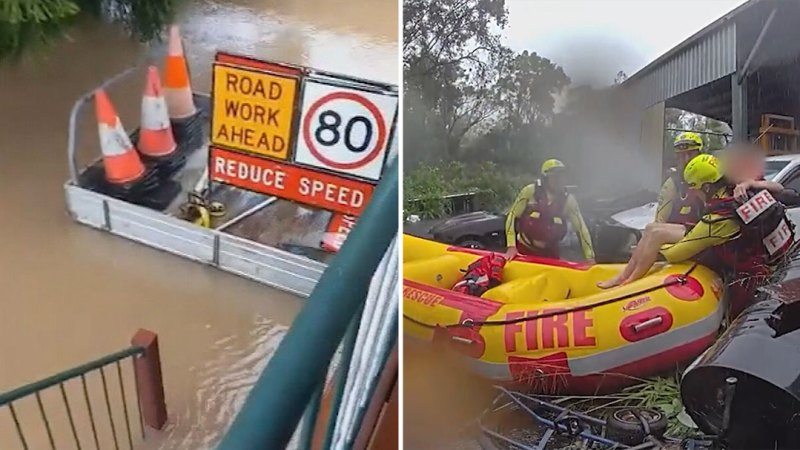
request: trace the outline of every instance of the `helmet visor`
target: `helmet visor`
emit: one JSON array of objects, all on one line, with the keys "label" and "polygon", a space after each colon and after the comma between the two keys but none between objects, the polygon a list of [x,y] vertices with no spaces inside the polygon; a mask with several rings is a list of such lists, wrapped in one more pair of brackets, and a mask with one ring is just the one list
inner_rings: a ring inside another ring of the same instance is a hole
[{"label": "helmet visor", "polygon": [[674,147],[676,152],[682,152],[695,150],[699,150],[700,147],[695,142],[691,141],[681,141],[676,143]]}]

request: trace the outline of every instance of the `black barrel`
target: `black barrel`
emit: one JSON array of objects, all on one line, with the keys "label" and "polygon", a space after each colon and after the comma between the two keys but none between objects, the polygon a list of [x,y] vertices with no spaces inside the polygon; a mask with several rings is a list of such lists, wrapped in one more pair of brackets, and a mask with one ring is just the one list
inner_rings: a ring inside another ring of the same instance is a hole
[{"label": "black barrel", "polygon": [[713,346],[685,371],[681,384],[681,396],[687,411],[698,426],[706,433],[717,435],[731,448],[754,449],[800,449],[800,330],[800,302],[786,305],[776,297],[770,297],[751,306],[743,312]]}]

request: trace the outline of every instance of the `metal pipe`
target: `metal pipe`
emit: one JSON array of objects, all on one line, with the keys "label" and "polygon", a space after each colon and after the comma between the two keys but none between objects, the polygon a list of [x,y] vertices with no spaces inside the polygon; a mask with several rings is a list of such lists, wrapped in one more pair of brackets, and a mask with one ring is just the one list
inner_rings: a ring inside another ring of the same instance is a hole
[{"label": "metal pipe", "polygon": [[339,252],[322,275],[316,287],[254,386],[239,413],[218,447],[221,450],[260,450],[264,448],[284,448],[291,438],[315,389],[324,378],[331,360],[350,323],[363,306],[374,268],[378,265],[398,230],[398,164],[393,160],[363,214]]},{"label": "metal pipe", "polygon": [[254,214],[260,210],[270,205],[276,201],[278,197],[271,197],[243,212],[216,228],[219,231],[223,231],[227,228]]},{"label": "metal pipe", "polygon": [[730,425],[731,414],[733,399],[735,392],[736,385],[738,381],[737,377],[729,377],[725,379],[726,384],[724,390],[724,409],[721,430],[721,435],[725,436]]},{"label": "metal pipe", "polygon": [[639,324],[633,325],[633,331],[637,333],[645,329],[655,326],[660,325],[663,321],[663,317],[659,316],[650,319]]},{"label": "metal pipe", "polygon": [[99,370],[101,377],[102,384],[104,395],[109,421],[111,432],[114,442],[115,450],[120,450],[118,441],[116,428],[115,423],[113,418],[113,414],[105,374],[102,366]]},{"label": "metal pipe", "polygon": [[29,450],[22,428],[15,410],[13,404],[9,402],[8,407],[17,431],[17,434],[24,450]]},{"label": "metal pipe", "polygon": [[731,88],[731,126],[736,140],[743,141],[747,138],[748,131],[747,120],[747,88],[738,82],[732,74],[730,78]]},{"label": "metal pipe", "polygon": [[775,16],[777,11],[777,7],[771,10],[771,12],[761,30],[742,68],[738,71],[737,84],[741,84],[746,76],[753,58],[761,44],[765,35]]},{"label": "metal pipe", "polygon": [[667,131],[684,132],[691,132],[699,134],[717,135],[718,136],[730,137],[732,135],[729,133],[720,132],[706,131],[700,131],[688,129],[681,129],[668,127],[664,129]]},{"label": "metal pipe", "polygon": [[68,164],[72,182],[77,184],[78,174],[76,155],[77,127],[77,123],[78,117],[85,103],[92,99],[95,93],[99,89],[104,89],[131,74],[140,66],[136,65],[113,76],[91,91],[84,94],[75,102],[71,111],[69,120],[68,141]]},{"label": "metal pipe", "polygon": [[96,450],[100,450],[100,448],[96,424],[89,396],[85,374],[81,374],[80,376],[83,389],[84,397],[86,403],[88,415],[89,417],[94,440]]}]

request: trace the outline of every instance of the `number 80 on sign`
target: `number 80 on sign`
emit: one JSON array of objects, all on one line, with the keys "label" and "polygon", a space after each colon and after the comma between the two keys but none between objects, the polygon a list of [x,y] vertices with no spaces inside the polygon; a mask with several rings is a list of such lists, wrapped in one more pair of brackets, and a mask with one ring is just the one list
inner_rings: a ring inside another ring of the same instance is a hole
[{"label": "number 80 on sign", "polygon": [[397,106],[397,96],[373,93],[308,81],[305,86],[303,97],[303,108],[295,161],[299,163],[343,174],[352,175],[376,181],[380,178],[390,141],[393,137],[391,131]]}]

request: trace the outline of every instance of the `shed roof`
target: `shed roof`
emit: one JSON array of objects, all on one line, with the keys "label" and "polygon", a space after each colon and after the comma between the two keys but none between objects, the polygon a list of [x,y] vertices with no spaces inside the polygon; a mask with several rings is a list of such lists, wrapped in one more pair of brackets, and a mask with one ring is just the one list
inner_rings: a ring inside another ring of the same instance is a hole
[{"label": "shed roof", "polygon": [[710,84],[736,72],[752,47],[769,11],[780,4],[780,0],[749,0],[702,29],[640,70],[624,82],[621,87],[632,94],[639,108],[646,108],[653,105]]},{"label": "shed roof", "polygon": [[721,17],[686,39],[676,46],[654,60],[628,78],[622,85],[630,85],[636,83],[639,79],[670,62],[675,60],[682,52],[700,42],[708,39],[725,27],[730,26],[733,19],[741,13],[756,4],[767,0],[749,0]]}]

